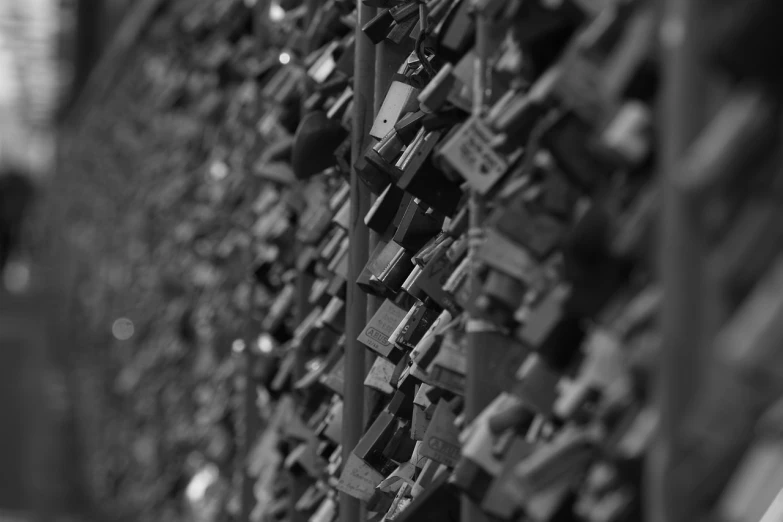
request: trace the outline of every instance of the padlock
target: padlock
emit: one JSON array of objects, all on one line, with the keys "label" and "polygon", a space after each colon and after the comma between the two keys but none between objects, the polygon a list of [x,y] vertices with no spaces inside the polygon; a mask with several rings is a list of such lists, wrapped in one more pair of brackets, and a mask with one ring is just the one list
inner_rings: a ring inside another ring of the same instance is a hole
[{"label": "padlock", "polygon": [[602,310],[618,289],[623,287],[633,270],[633,266],[629,261],[613,256],[610,250],[612,221],[608,212],[598,206],[593,205],[582,216],[565,238],[563,248],[563,271],[565,279],[572,287],[572,293],[567,307],[572,314],[588,318],[593,317],[598,311]]},{"label": "padlock", "polygon": [[405,315],[389,337],[389,343],[395,344],[398,338],[402,333],[404,328],[407,326],[411,319],[424,304],[420,301],[416,300],[411,304],[407,310]]},{"label": "padlock", "polygon": [[584,475],[590,462],[595,458],[597,450],[596,445],[597,433],[587,430],[566,428],[560,432],[550,441],[540,446],[525,459],[516,466],[514,476],[514,487],[525,498],[555,486],[559,483],[566,483],[573,486],[579,483]]},{"label": "padlock", "polygon": [[323,500],[313,515],[309,518],[308,522],[332,522],[336,519],[338,510],[337,502],[332,497],[328,497]]},{"label": "padlock", "polygon": [[410,316],[407,323],[403,325],[402,329],[395,340],[395,344],[407,351],[413,350],[418,343],[440,314],[440,310],[435,309],[428,306],[421,306]]},{"label": "padlock", "polygon": [[317,483],[309,487],[296,502],[295,509],[300,512],[308,512],[316,508],[327,494],[324,488],[318,487]]},{"label": "padlock", "polygon": [[345,302],[339,298],[333,297],[322,313],[318,320],[318,325],[322,325],[329,328],[338,334],[343,333],[345,321]]},{"label": "padlock", "polygon": [[429,82],[419,95],[418,100],[422,112],[428,114],[435,113],[443,108],[456,84],[457,80],[453,73],[454,67],[447,62],[438,72],[434,78]]},{"label": "padlock", "polygon": [[[374,285],[371,279],[366,283],[361,280],[362,289],[369,293],[376,295],[382,295],[386,292],[376,288],[380,287],[395,291],[401,286],[408,274],[414,268],[410,261],[412,254],[408,252],[400,245],[392,241],[384,246],[374,257],[368,260],[367,267],[368,276],[375,278],[376,282]],[[387,283],[395,286],[387,286]]]},{"label": "padlock", "polygon": [[347,266],[349,246],[349,238],[345,237],[341,242],[339,248],[327,266],[327,270],[333,274],[341,276],[344,280],[347,276]]},{"label": "padlock", "polygon": [[328,118],[326,114],[320,111],[310,112],[305,116],[297,129],[292,148],[291,160],[294,171],[298,179],[306,179],[336,164],[335,158],[333,153],[336,147],[346,139],[347,132],[338,121]]},{"label": "padlock", "polygon": [[443,289],[444,286],[453,272],[455,265],[448,259],[447,250],[451,243],[447,241],[439,245],[433,252],[432,256],[428,261],[411,285],[415,284],[417,288],[416,292],[422,292],[441,307],[447,310],[454,316],[458,315],[462,311],[453,296]]},{"label": "padlock", "polygon": [[542,136],[541,141],[551,153],[556,163],[568,177],[570,181],[586,192],[591,194],[609,178],[614,173],[618,170],[617,166],[600,155],[591,145],[595,140],[591,138],[592,130],[589,126],[574,115],[566,115],[550,126]]},{"label": "padlock", "polygon": [[390,184],[376,199],[372,206],[365,216],[364,221],[368,228],[381,235],[386,235],[389,228],[392,224],[400,209],[406,199],[410,199],[410,196],[406,196],[404,192],[395,185]]},{"label": "padlock", "polygon": [[489,128],[480,120],[476,118],[471,118],[446,140],[440,148],[438,155],[476,190],[483,194],[488,193],[508,171],[509,165],[506,159],[495,151],[491,144],[494,138]]},{"label": "padlock", "polygon": [[518,380],[513,389],[514,394],[541,414],[551,418],[554,414],[554,405],[558,395],[557,387],[562,375],[550,366],[542,357],[535,353],[529,355],[519,370],[517,376]]},{"label": "padlock", "polygon": [[470,14],[471,2],[466,0],[460,0],[457,6],[449,10],[448,14],[444,20],[438,34],[436,47],[440,56],[447,61],[454,63],[458,61],[474,45],[475,39],[475,22]]},{"label": "padlock", "polygon": [[383,451],[383,455],[392,462],[405,462],[409,460],[413,454],[414,450],[415,442],[411,437],[411,420],[399,421],[397,429],[387,444]]},{"label": "padlock", "polygon": [[441,230],[444,219],[443,216],[431,211],[419,199],[414,199],[409,202],[408,207],[398,227],[393,240],[404,248],[412,252],[417,252]]},{"label": "padlock", "polygon": [[326,115],[331,120],[341,122],[343,126],[348,127],[345,122],[346,114],[349,112],[353,102],[353,92],[351,87],[346,87],[342,93],[332,102],[327,104],[328,108]]},{"label": "padlock", "polygon": [[[490,488],[493,480],[501,475],[503,468],[503,460],[506,448],[500,456],[494,452],[494,440],[496,436],[489,426],[489,420],[497,413],[513,403],[519,403],[518,399],[508,394],[501,394],[492,401],[460,436],[462,447],[461,458],[454,472],[454,482],[473,500],[480,503]],[[534,448],[522,438],[512,432],[513,437],[524,451],[531,452]]]},{"label": "padlock", "polygon": [[333,404],[327,416],[319,427],[315,432],[319,437],[325,437],[334,443],[339,445],[341,443],[342,429],[343,403],[342,401],[336,401]]},{"label": "padlock", "polygon": [[526,345],[537,349],[544,345],[546,339],[556,327],[563,316],[571,295],[571,288],[564,283],[556,286],[541,297],[535,305],[530,307],[522,325],[518,330],[516,335],[518,339]]},{"label": "padlock", "polygon": [[377,489],[380,491],[396,493],[402,487],[406,484],[410,486],[414,486],[414,477],[417,472],[417,467],[410,462],[402,462],[390,475],[379,484]]},{"label": "padlock", "polygon": [[401,22],[395,22],[386,37],[387,41],[391,42],[397,45],[402,44],[408,36],[410,36],[417,26],[418,22],[418,17],[412,17],[406,19]]},{"label": "padlock", "polygon": [[418,441],[423,440],[428,425],[431,420],[435,405],[429,399],[426,392],[431,386],[427,384],[422,384],[417,388],[414,400],[413,408],[411,434],[414,439]]},{"label": "padlock", "polygon": [[395,124],[394,129],[396,132],[398,137],[406,146],[411,144],[422,127],[422,121],[426,114],[420,110],[419,111],[407,113]]},{"label": "padlock", "polygon": [[483,286],[481,298],[475,305],[488,317],[492,319],[496,324],[507,325],[514,321],[514,313],[522,304],[527,288],[525,283],[496,270],[489,270],[488,274]]},{"label": "padlock", "polygon": [[537,262],[528,251],[507,238],[490,227],[485,230],[482,246],[478,253],[480,259],[484,265],[504,273],[527,284],[531,290],[544,290],[547,285],[547,276],[543,265]]},{"label": "padlock", "polygon": [[384,357],[376,357],[374,362],[364,381],[364,385],[386,395],[390,395],[394,393],[395,388],[393,384],[392,378],[395,368],[395,363]]},{"label": "padlock", "polygon": [[652,147],[652,112],[648,106],[635,100],[625,102],[617,108],[616,112],[600,133],[600,146],[619,163],[630,166],[636,166],[641,164],[647,159]]},{"label": "padlock", "polygon": [[[335,274],[328,282],[325,288],[326,295],[339,298],[345,300],[346,298],[346,290],[347,284],[344,276],[340,274]],[[344,259],[344,264],[347,265],[347,255]],[[344,267],[346,271],[348,267]]]},{"label": "padlock", "polygon": [[442,134],[441,130],[427,131],[422,128],[397,162],[398,167],[403,173],[397,181],[398,186],[425,202],[429,206],[445,216],[450,216],[454,214],[463,195],[459,185],[446,177],[441,171],[433,166],[430,160],[430,156]]},{"label": "padlock", "polygon": [[459,490],[448,481],[449,473],[440,473],[429,481],[426,488],[421,487],[416,495],[416,487],[413,488],[413,499],[403,512],[394,519],[399,522],[425,522],[433,520],[459,520],[460,500]]},{"label": "padlock", "polygon": [[396,124],[404,114],[418,110],[418,102],[417,97],[420,90],[411,85],[398,81],[392,83],[370,131],[370,136],[380,140],[392,130]]},{"label": "padlock", "polygon": [[381,194],[390,183],[394,180],[389,174],[378,168],[366,159],[366,155],[361,155],[353,166],[359,177],[368,187],[373,194]]},{"label": "padlock", "polygon": [[453,315],[445,309],[431,325],[411,352],[410,357],[412,361],[422,366],[426,367],[435,355],[427,355],[432,349],[434,343],[438,343],[437,339],[439,334],[442,334],[448,327],[452,320]]},{"label": "padlock", "polygon": [[398,391],[409,397],[415,396],[416,388],[424,382],[411,373],[411,367],[407,363],[407,358],[403,359],[406,363],[401,373],[397,382],[397,387]]},{"label": "padlock", "polygon": [[413,394],[408,395],[401,390],[397,390],[394,394],[392,398],[386,406],[385,410],[403,420],[410,420],[412,413],[413,404],[412,400],[414,396]]},{"label": "padlock", "polygon": [[542,212],[532,212],[525,203],[524,198],[517,197],[507,202],[503,209],[495,211],[488,217],[486,225],[494,228],[499,232],[518,244],[523,246],[529,250],[537,260],[542,261],[550,255],[559,244],[565,234],[565,225],[553,217]]},{"label": "padlock", "polygon": [[319,377],[319,382],[341,397],[344,390],[344,365],[345,363],[344,356],[341,356],[328,371]]},{"label": "padlock", "polygon": [[397,427],[397,420],[394,415],[384,410],[379,413],[375,420],[359,441],[353,451],[355,455],[380,472],[385,475],[391,472],[389,460],[383,454],[384,449],[391,439]]},{"label": "padlock", "polygon": [[350,202],[346,201],[339,209],[335,214],[332,219],[332,223],[343,229],[347,231],[350,225]]},{"label": "padlock", "polygon": [[380,355],[384,358],[390,357],[394,348],[394,343],[390,341],[390,336],[403,320],[407,314],[407,310],[402,308],[392,301],[386,299],[368,323],[358,338],[360,342]]},{"label": "padlock", "polygon": [[420,454],[446,466],[455,467],[460,457],[460,443],[458,437],[458,431],[454,423],[456,416],[445,400],[441,400],[436,407],[433,417],[428,427],[420,450]]},{"label": "padlock", "polygon": [[397,293],[413,269],[413,265],[412,261],[413,255],[409,250],[403,249],[399,249],[390,263],[384,269],[378,278],[379,282],[389,290],[392,295]]},{"label": "padlock", "polygon": [[392,26],[395,22],[395,19],[392,14],[391,9],[383,9],[362,27],[362,32],[369,38],[372,43],[377,45],[385,39],[390,31]]},{"label": "padlock", "polygon": [[401,154],[405,144],[393,128],[385,137],[373,146],[373,151],[379,155],[381,159],[387,163],[391,164],[395,163],[397,159]]},{"label": "padlock", "polygon": [[287,470],[297,475],[314,476],[318,476],[325,466],[325,462],[320,458],[316,452],[318,444],[318,441],[315,437],[310,440],[301,444],[287,456],[284,465]]},{"label": "padlock", "polygon": [[295,290],[294,286],[290,284],[285,286],[275,300],[270,309],[262,324],[262,329],[266,331],[272,331],[277,329],[281,324],[285,317],[290,311],[293,305]]},{"label": "padlock", "polygon": [[327,234],[319,245],[318,248],[320,262],[329,263],[332,258],[336,255],[343,241],[347,236],[347,232],[345,229],[338,227],[333,227]]},{"label": "padlock", "polygon": [[462,395],[465,391],[467,368],[467,364],[464,339],[457,339],[450,333],[445,335],[438,351],[435,357],[427,368],[427,372],[432,383],[439,387],[456,394]]}]

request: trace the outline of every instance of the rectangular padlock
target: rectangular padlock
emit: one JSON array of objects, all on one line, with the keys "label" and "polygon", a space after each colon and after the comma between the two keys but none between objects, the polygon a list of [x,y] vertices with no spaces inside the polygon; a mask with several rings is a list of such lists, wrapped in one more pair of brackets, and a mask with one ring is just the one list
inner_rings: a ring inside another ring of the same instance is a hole
[{"label": "rectangular padlock", "polygon": [[395,22],[392,27],[387,36],[387,41],[391,42],[397,45],[402,44],[406,39],[418,26],[418,20],[416,17],[412,17],[400,22]]},{"label": "rectangular padlock", "polygon": [[489,228],[485,232],[485,239],[479,252],[479,258],[485,265],[502,272],[516,279],[524,282],[532,289],[539,289],[546,286],[546,277],[543,266],[538,263],[527,250],[516,244],[493,229]]},{"label": "rectangular padlock", "polygon": [[409,202],[408,207],[395,233],[394,241],[399,244],[404,248],[412,252],[417,252],[430,240],[441,231],[444,218],[443,216],[430,211],[421,201],[414,199]]},{"label": "rectangular padlock", "polygon": [[479,119],[471,118],[440,147],[439,156],[468,182],[472,188],[482,194],[489,192],[508,171],[509,165],[504,157],[497,153],[493,148],[491,144],[493,137],[491,130]]},{"label": "rectangular padlock", "polygon": [[397,429],[383,451],[383,455],[390,460],[396,462],[407,462],[413,454],[416,441],[411,438],[411,421],[400,421]]},{"label": "rectangular padlock", "polygon": [[584,191],[590,193],[617,170],[618,166],[605,159],[592,144],[598,138],[593,138],[591,128],[575,116],[570,115],[561,118],[548,129],[542,136],[542,143],[551,153],[556,163],[570,180]]},{"label": "rectangular padlock", "polygon": [[389,357],[394,349],[394,345],[389,339],[390,336],[404,318],[408,311],[400,307],[392,301],[386,299],[379,308],[370,320],[358,338],[360,342],[383,357]]},{"label": "rectangular padlock", "polygon": [[341,356],[330,370],[322,376],[319,380],[322,384],[341,397],[344,390],[344,367],[345,361],[344,356]]},{"label": "rectangular padlock", "polygon": [[407,113],[395,124],[394,129],[399,137],[405,145],[409,145],[415,138],[422,126],[422,122],[426,114],[420,110],[419,111]]},{"label": "rectangular padlock", "polygon": [[461,454],[460,443],[458,439],[458,431],[455,425],[456,416],[451,410],[446,401],[442,400],[438,403],[432,419],[428,427],[420,450],[420,454],[446,466],[453,467],[458,463]]},{"label": "rectangular padlock", "polygon": [[317,435],[324,437],[336,444],[341,444],[342,431],[343,405],[343,401],[336,401],[333,405],[323,423],[323,428],[315,431]]},{"label": "rectangular padlock", "polygon": [[293,305],[295,290],[294,285],[288,284],[283,289],[277,297],[270,308],[262,324],[262,330],[267,331],[272,331],[277,329],[291,309]]},{"label": "rectangular padlock", "polygon": [[362,27],[362,32],[376,45],[384,41],[395,21],[390,8],[381,10],[381,11]]},{"label": "rectangular padlock", "polygon": [[368,228],[381,235],[385,235],[388,229],[392,224],[396,215],[400,212],[400,207],[405,199],[405,193],[395,185],[390,184],[376,199],[372,206],[365,216],[364,221]]},{"label": "rectangular padlock", "polygon": [[384,270],[378,279],[389,291],[393,295],[398,293],[402,285],[414,267],[412,260],[413,256],[411,252],[405,249],[400,249],[389,265]]},{"label": "rectangular padlock", "polygon": [[514,394],[532,407],[539,413],[549,418],[553,416],[555,403],[558,397],[558,385],[562,375],[550,366],[537,354],[530,354],[517,373],[518,382],[513,387]]},{"label": "rectangular padlock", "polygon": [[452,393],[460,395],[464,395],[465,391],[467,367],[467,361],[464,341],[456,340],[453,335],[448,335],[444,337],[437,354],[427,369],[428,374],[432,383],[437,386]]},{"label": "rectangular padlock", "polygon": [[364,385],[386,395],[394,394],[395,388],[392,382],[392,378],[395,368],[395,364],[384,357],[376,357],[374,362],[364,381]]},{"label": "rectangular padlock", "polygon": [[319,326],[324,326],[339,334],[344,331],[345,319],[345,302],[339,298],[333,297],[330,301],[319,318],[318,321]]},{"label": "rectangular padlock", "polygon": [[337,487],[339,491],[365,502],[369,500],[373,495],[377,486],[385,477],[353,453],[351,453],[344,466]]},{"label": "rectangular padlock", "polygon": [[389,465],[389,461],[383,454],[383,450],[391,439],[397,427],[397,420],[395,416],[385,411],[381,411],[367,431],[359,441],[353,452],[358,457],[383,474]]},{"label": "rectangular padlock", "polygon": [[551,255],[560,244],[565,236],[566,228],[564,223],[545,213],[531,211],[523,197],[516,197],[507,202],[502,209],[498,209],[488,217],[486,225],[493,228],[516,243],[526,248],[537,260],[542,261]]},{"label": "rectangular padlock", "polygon": [[443,285],[445,285],[452,273],[455,267],[449,260],[447,256],[447,244],[443,243],[435,252],[432,257],[423,268],[421,273],[416,280],[416,286],[440,306],[448,311],[454,316],[458,315],[461,311],[453,296],[443,289]]},{"label": "rectangular padlock", "polygon": [[408,85],[399,81],[393,81],[370,131],[370,136],[380,140],[392,130],[403,114],[418,111],[418,102],[417,98],[420,91],[412,85]]},{"label": "rectangular padlock", "polygon": [[336,213],[332,219],[332,223],[347,231],[350,225],[350,202],[346,201],[339,209]]},{"label": "rectangular padlock", "polygon": [[[341,275],[335,274],[331,279],[327,281],[327,284],[325,288],[325,294],[332,297],[337,297],[344,300],[346,299],[346,288],[347,286],[345,278]],[[346,265],[347,263],[347,255],[346,257]]]},{"label": "rectangular padlock", "polygon": [[421,306],[412,314],[395,341],[395,344],[402,347],[407,351],[412,350],[418,343],[440,314],[440,310],[433,309],[427,306]]},{"label": "rectangular padlock", "polygon": [[448,62],[455,63],[461,59],[475,43],[475,22],[471,14],[471,2],[466,0],[461,0],[455,8],[451,9],[445,19],[437,37],[439,55]]},{"label": "rectangular padlock", "polygon": [[434,78],[429,82],[419,95],[418,100],[420,104],[421,110],[428,114],[435,113],[443,108],[456,84],[457,80],[453,73],[454,67],[447,62],[438,72]]}]

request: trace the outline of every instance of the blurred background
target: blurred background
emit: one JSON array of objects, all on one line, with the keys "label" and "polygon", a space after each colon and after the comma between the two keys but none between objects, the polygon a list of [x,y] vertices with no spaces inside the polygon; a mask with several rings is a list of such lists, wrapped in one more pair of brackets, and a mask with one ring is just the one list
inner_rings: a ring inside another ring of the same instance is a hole
[{"label": "blurred background", "polygon": [[[237,96],[248,77],[241,74],[222,77],[215,47],[247,45],[254,31],[251,2],[178,0],[3,0],[0,4],[0,165],[27,183],[2,188],[2,225],[13,228],[24,213],[23,232],[3,248],[5,283],[0,294],[1,387],[0,478],[0,517],[90,520],[189,520],[239,515],[243,480],[240,450],[244,405],[242,364],[231,348],[245,332],[248,291],[244,255],[236,248],[247,238],[230,230],[233,223],[248,221],[249,202],[244,200],[239,160],[254,144],[241,137],[252,133],[252,114],[236,117],[249,100]],[[220,26],[214,12],[234,9],[229,19],[242,21],[239,28]],[[187,486],[195,476],[188,498],[201,503],[198,516],[184,512]]]}]

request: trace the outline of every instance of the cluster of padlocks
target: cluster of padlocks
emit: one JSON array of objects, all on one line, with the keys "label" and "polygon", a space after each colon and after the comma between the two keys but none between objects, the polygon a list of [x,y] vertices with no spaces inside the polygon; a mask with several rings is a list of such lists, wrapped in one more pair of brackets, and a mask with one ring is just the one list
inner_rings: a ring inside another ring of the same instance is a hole
[{"label": "cluster of padlocks", "polygon": [[[319,522],[353,520],[346,497],[360,501],[361,520],[497,520],[613,522],[643,520],[645,462],[660,421],[652,396],[656,365],[661,347],[658,320],[661,302],[654,251],[655,225],[662,195],[656,175],[656,107],[662,70],[657,6],[646,1],[366,1],[361,6],[336,0],[285,15],[293,36],[282,51],[289,60],[265,85],[267,97],[285,106],[287,96],[302,97],[303,109],[295,134],[282,133],[258,169],[298,180],[268,198],[268,215],[255,230],[261,244],[255,276],[276,298],[265,315],[262,334],[281,361],[265,385],[282,400],[273,436],[284,450],[278,462],[300,487],[296,494],[267,477],[267,499],[287,499],[267,516]],[[763,89],[733,89],[684,162],[683,190],[700,194],[693,204],[709,206],[718,286],[731,293],[734,315],[717,337],[717,343],[741,344],[737,332],[760,341],[753,355],[726,352],[730,363],[765,375],[772,323],[750,325],[755,320],[778,318],[774,259],[779,248],[768,226],[779,211],[735,193],[726,204],[724,172],[751,165],[751,148],[778,165],[770,148],[777,131],[775,102]],[[781,486],[780,471],[762,470],[758,455],[779,464],[781,450],[764,437],[754,446],[753,426],[779,393],[770,389],[751,409],[751,385],[720,361],[718,384],[709,379],[683,431],[688,442],[670,476],[684,498],[692,494],[704,508],[717,505],[724,520],[754,520],[753,513],[763,514]],[[375,111],[357,89],[363,37],[384,50],[375,63]],[[347,385],[352,349],[367,351],[363,399]],[[370,296],[366,324],[356,332],[350,325],[355,288]],[[364,224],[372,233],[365,266],[355,267],[353,236]],[[754,74],[725,60],[725,43],[706,50],[716,66],[741,77]],[[734,431],[717,427],[730,409],[750,408]],[[358,412],[363,430],[356,442],[346,432]],[[261,124],[273,129],[277,114],[272,110]],[[373,197],[370,207],[357,200],[367,188]]]},{"label": "cluster of padlocks", "polygon": [[[754,428],[780,395],[777,325],[781,307],[777,186],[779,107],[773,90],[779,81],[756,56],[758,39],[771,38],[762,0],[729,25],[729,7],[708,17],[698,66],[730,78],[723,101],[674,172],[659,175],[661,87],[667,54],[658,47],[662,12],[647,0],[386,0],[266,3],[223,2],[193,10],[183,4],[180,29],[204,45],[203,67],[220,73],[211,80],[246,79],[232,104],[237,120],[250,118],[255,132],[253,159],[252,225],[247,224],[250,255],[254,285],[249,307],[259,323],[246,342],[265,426],[248,457],[248,470],[256,479],[254,520],[331,521],[554,521],[627,522],[649,519],[652,475],[647,464],[663,420],[655,399],[656,365],[665,352],[658,318],[666,304],[656,263],[656,226],[670,175],[704,231],[707,280],[725,305],[702,383],[681,426],[663,428],[680,442],[667,448],[664,495],[680,514],[664,520],[691,520],[713,510],[725,521],[759,521],[783,485],[779,419],[770,414],[757,432]],[[220,116],[225,101],[202,97],[199,111]],[[231,136],[229,125],[224,145],[227,159],[246,132]],[[196,87],[182,85],[168,96],[174,105]],[[260,34],[241,37],[259,16],[266,19]],[[201,33],[217,25],[221,38],[206,39]],[[676,40],[677,27],[667,27],[666,38]]]}]

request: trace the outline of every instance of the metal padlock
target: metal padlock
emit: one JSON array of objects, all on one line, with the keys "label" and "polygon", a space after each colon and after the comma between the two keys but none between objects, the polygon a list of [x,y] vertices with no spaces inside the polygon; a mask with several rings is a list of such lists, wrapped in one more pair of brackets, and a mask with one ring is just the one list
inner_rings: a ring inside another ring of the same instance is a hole
[{"label": "metal padlock", "polygon": [[370,136],[380,140],[390,132],[405,113],[418,111],[418,102],[417,98],[420,91],[412,85],[408,85],[399,81],[393,81],[370,131]]}]

